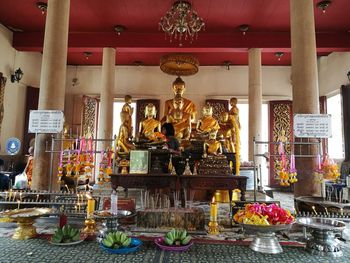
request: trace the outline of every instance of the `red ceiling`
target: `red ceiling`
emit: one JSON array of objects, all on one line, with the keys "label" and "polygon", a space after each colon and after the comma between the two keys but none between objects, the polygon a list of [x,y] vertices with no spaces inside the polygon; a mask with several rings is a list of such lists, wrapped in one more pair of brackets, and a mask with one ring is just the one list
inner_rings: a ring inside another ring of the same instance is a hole
[{"label": "red ceiling", "polygon": [[[176,42],[171,43],[158,28],[159,19],[170,9],[175,0],[71,0],[70,17],[70,27],[68,57],[68,64],[79,65],[100,65],[102,61],[102,47],[117,47],[116,64],[121,65],[132,65],[136,61],[142,61],[144,65],[158,65],[160,56],[172,52],[190,52],[196,55],[202,65],[222,65],[223,61],[229,61],[234,65],[246,65],[248,61],[247,50],[252,47],[261,47],[263,52],[262,59],[263,65],[290,65],[290,29],[289,0],[194,0],[190,1],[193,7],[206,24],[204,32],[200,32],[198,39],[191,44],[187,42],[180,48]],[[14,33],[13,45],[17,50],[42,51],[43,35],[45,24],[45,17],[36,6],[36,0],[0,0],[0,22],[6,26],[24,31]],[[350,9],[349,0],[334,0],[324,15],[320,9],[315,8],[315,18],[318,55],[324,55],[334,51],[350,51]],[[248,24],[252,27],[244,37],[236,28],[241,24]],[[126,31],[119,36],[115,34],[113,27],[118,24],[126,26]],[[282,51],[286,54],[279,60],[273,54],[277,51]],[[83,56],[84,51],[94,52],[92,56],[87,59]],[[314,0],[315,5],[319,0]]]}]

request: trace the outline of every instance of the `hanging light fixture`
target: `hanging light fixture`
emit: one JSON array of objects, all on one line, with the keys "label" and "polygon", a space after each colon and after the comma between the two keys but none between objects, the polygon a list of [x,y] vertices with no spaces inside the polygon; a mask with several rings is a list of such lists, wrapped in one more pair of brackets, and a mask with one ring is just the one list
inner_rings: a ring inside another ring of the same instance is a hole
[{"label": "hanging light fixture", "polygon": [[126,29],[126,27],[122,25],[118,25],[114,26],[114,29],[117,35],[120,36],[122,32],[123,33]]},{"label": "hanging light fixture", "polygon": [[275,52],[275,55],[277,58],[279,62],[284,55],[284,52]]},{"label": "hanging light fixture", "polygon": [[90,59],[88,58],[91,57],[93,53],[88,51],[84,51],[86,52],[83,52],[83,56],[84,55],[86,60]]},{"label": "hanging light fixture", "polygon": [[250,28],[250,26],[246,24],[243,24],[238,26],[239,31],[241,31],[243,35],[246,35],[247,32]]},{"label": "hanging light fixture", "polygon": [[159,29],[162,29],[170,38],[171,43],[173,38],[179,40],[179,46],[182,46],[182,39],[187,40],[189,37],[191,42],[197,37],[199,31],[204,28],[205,24],[202,19],[198,16],[197,12],[193,10],[191,4],[187,1],[183,1],[181,0],[174,3],[172,7],[160,20],[159,25]]},{"label": "hanging light fixture", "polygon": [[41,2],[37,2],[36,4],[37,8],[41,10],[42,15],[44,15],[47,10],[47,3]]},{"label": "hanging light fixture", "polygon": [[326,10],[332,2],[329,0],[323,0],[325,1],[321,1],[317,3],[317,7],[322,10],[323,13],[327,12],[326,11]]},{"label": "hanging light fixture", "polygon": [[23,73],[21,69],[19,68],[14,72],[15,73],[11,75],[11,82],[14,83],[15,81],[18,82],[22,79],[23,75]]}]

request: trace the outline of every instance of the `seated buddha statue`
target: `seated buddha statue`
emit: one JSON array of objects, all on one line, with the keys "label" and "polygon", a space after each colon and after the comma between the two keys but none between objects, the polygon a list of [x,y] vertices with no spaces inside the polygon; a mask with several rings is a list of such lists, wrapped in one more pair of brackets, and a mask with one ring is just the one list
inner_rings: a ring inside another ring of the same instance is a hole
[{"label": "seated buddha statue", "polygon": [[216,156],[222,154],[222,148],[221,143],[217,140],[216,139],[217,131],[214,130],[209,133],[209,139],[204,142],[203,146],[204,154],[203,156],[206,157],[211,155],[212,156]]},{"label": "seated buddha statue", "polygon": [[155,106],[151,103],[149,103],[145,108],[145,117],[147,118],[140,122],[139,129],[139,135],[141,138],[145,138],[149,140],[155,140],[156,138],[155,132],[161,132],[161,122],[155,119],[156,115],[156,110]]},{"label": "seated buddha statue", "polygon": [[132,129],[133,131],[132,124],[132,120],[133,108],[131,106],[132,101],[132,97],[129,95],[125,95],[125,99],[124,97],[125,103],[122,108],[122,112],[126,112],[128,114],[126,115],[125,116],[126,120],[126,124],[128,128],[130,136],[132,133]]},{"label": "seated buddha statue", "polygon": [[183,113],[191,114],[190,115],[192,120],[196,119],[195,118],[196,112],[196,107],[194,103],[190,100],[186,98],[182,97],[185,91],[185,82],[179,77],[177,77],[173,84],[174,99],[167,100],[165,103],[164,114],[164,116],[168,116],[175,108],[174,105],[174,101],[177,96],[181,97],[183,101],[183,103],[180,109]]},{"label": "seated buddha statue", "polygon": [[227,112],[222,112],[221,116],[220,117],[220,123],[219,121],[220,128],[218,132],[218,136],[222,138],[224,141],[224,148],[226,152],[231,153],[235,153],[235,148],[234,144],[235,140],[235,129],[232,123],[229,118],[229,113]]},{"label": "seated buddha statue", "polygon": [[183,139],[187,140],[190,138],[191,126],[191,115],[188,113],[182,111],[181,109],[183,108],[184,102],[183,98],[179,95],[178,96],[177,94],[173,100],[173,105],[174,109],[166,116],[166,122],[168,123],[172,123],[174,127],[175,131],[175,137],[180,140]]},{"label": "seated buddha statue", "polygon": [[199,134],[201,134],[205,135],[215,131],[216,132],[218,131],[220,127],[217,120],[212,116],[213,112],[213,107],[208,104],[202,108],[202,114],[203,116],[198,120],[197,124],[196,129]]},{"label": "seated buddha statue", "polygon": [[132,135],[130,132],[129,127],[129,116],[127,112],[123,111],[121,111],[120,116],[122,124],[121,125],[119,129],[118,139],[117,140],[117,144],[118,152],[129,153],[131,149],[132,150],[136,148],[135,147],[131,142],[130,139]]}]

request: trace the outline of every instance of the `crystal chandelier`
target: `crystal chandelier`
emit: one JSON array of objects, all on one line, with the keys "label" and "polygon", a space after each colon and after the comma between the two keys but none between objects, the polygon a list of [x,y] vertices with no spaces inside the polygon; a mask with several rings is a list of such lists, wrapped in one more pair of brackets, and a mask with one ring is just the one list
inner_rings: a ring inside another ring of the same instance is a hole
[{"label": "crystal chandelier", "polygon": [[159,23],[159,28],[169,35],[171,43],[173,38],[179,40],[179,45],[182,46],[182,39],[187,40],[189,37],[191,42],[196,38],[198,33],[202,28],[204,29],[205,24],[203,21],[192,8],[191,4],[189,2],[180,0],[174,3],[171,9],[161,19]]}]

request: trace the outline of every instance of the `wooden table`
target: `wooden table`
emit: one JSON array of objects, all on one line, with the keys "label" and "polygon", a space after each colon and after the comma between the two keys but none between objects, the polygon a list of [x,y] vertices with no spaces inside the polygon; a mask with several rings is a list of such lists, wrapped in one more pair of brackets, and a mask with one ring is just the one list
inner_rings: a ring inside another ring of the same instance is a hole
[{"label": "wooden table", "polygon": [[[245,176],[232,176],[210,175],[194,175],[190,176],[163,174],[111,174],[111,180],[112,188],[115,189],[120,186],[124,188],[159,189],[168,187],[173,191],[177,190],[183,192],[184,189],[193,190],[229,190],[231,197],[232,190],[237,188],[241,190],[241,201],[245,201],[245,196],[247,177]],[[182,200],[182,204],[184,207],[184,200]]]}]

